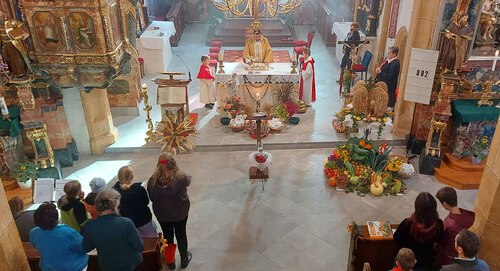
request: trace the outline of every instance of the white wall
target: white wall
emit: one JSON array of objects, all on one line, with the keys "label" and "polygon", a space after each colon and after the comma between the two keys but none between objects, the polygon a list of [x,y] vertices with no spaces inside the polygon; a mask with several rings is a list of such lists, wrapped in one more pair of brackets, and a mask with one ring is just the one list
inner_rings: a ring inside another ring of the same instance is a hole
[{"label": "white wall", "polygon": [[[405,26],[409,31],[410,27],[410,24],[412,11],[414,0],[401,0],[400,3],[398,18],[397,23],[397,28],[396,35],[397,33],[401,27]],[[389,47],[394,45],[395,39],[389,38],[388,37],[386,44],[386,48],[384,52],[387,52]]]},{"label": "white wall", "polygon": [[77,144],[78,148],[80,154],[91,154],[90,142],[89,141],[89,136],[86,123],[80,94],[80,90],[76,88],[70,88],[62,90],[63,96],[63,103],[69,125],[70,130],[73,137]]}]

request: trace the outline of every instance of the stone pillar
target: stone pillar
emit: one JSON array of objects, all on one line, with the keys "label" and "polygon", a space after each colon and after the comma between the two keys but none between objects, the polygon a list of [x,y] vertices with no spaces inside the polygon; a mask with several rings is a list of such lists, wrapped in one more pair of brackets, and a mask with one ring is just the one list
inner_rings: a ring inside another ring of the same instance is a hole
[{"label": "stone pillar", "polygon": [[435,31],[438,26],[437,21],[439,14],[441,4],[444,0],[435,1],[419,0],[414,0],[412,11],[406,48],[403,63],[401,64],[400,79],[398,87],[399,91],[395,112],[395,116],[393,133],[396,135],[407,135],[410,133],[413,116],[414,115],[415,103],[411,102],[407,102],[403,100],[404,96],[408,70],[411,52],[411,48],[431,49]]},{"label": "stone pillar", "polygon": [[393,0],[385,0],[384,3],[383,13],[381,26],[380,27],[379,42],[378,47],[376,52],[374,52],[374,58],[372,59],[372,63],[377,63],[379,59],[383,58],[385,54],[386,45],[387,41],[389,24],[391,15],[392,1]]},{"label": "stone pillar", "polygon": [[69,88],[63,90],[63,100],[64,108],[67,118],[70,130],[73,137],[76,142],[78,149],[79,153],[86,154],[91,154],[90,141],[89,133],[87,127],[86,121],[83,121],[85,117],[83,111],[82,103],[82,99],[80,95],[80,90],[76,88]]},{"label": "stone pillar", "polygon": [[15,222],[11,213],[3,186],[0,185],[0,261],[0,270],[12,270],[29,271],[30,269]]},{"label": "stone pillar", "polygon": [[479,234],[481,242],[481,247],[479,257],[483,259],[489,264],[490,270],[500,270],[500,239],[499,235],[500,229],[500,119],[499,119],[494,137],[491,146],[477,195],[474,210],[476,214],[475,222],[471,229],[475,232]]},{"label": "stone pillar", "polygon": [[104,152],[104,148],[114,143],[118,135],[118,131],[116,127],[114,127],[107,93],[107,89],[98,89],[96,88],[89,92],[85,92],[84,90],[80,90],[80,95],[83,108],[83,112],[87,126],[88,133],[91,152],[93,154],[100,154]]},{"label": "stone pillar", "polygon": [[107,88],[107,92],[112,114],[115,116],[139,116],[140,114],[139,104],[140,100],[140,92],[139,92],[141,83],[140,78],[140,67],[136,58],[132,58],[120,75],[113,80],[111,85]]}]

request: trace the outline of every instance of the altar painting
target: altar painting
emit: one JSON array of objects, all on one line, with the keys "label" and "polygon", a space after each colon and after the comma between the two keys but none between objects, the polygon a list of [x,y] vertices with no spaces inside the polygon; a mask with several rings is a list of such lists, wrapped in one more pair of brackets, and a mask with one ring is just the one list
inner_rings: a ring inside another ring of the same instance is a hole
[{"label": "altar painting", "polygon": [[36,12],[33,16],[33,25],[35,29],[36,33],[35,33],[38,44],[42,49],[49,51],[58,51],[63,45],[63,38],[62,33],[61,26],[57,17],[50,12],[46,11]]},{"label": "altar painting", "polygon": [[88,51],[96,47],[96,35],[95,31],[93,18],[87,14],[83,12],[74,12],[69,15],[69,19],[73,42],[77,48],[81,50]]},{"label": "altar painting", "polygon": [[120,25],[118,17],[117,5],[115,4],[113,4],[110,8],[110,19],[112,31],[112,33],[115,44],[119,44],[121,41],[121,36]]}]

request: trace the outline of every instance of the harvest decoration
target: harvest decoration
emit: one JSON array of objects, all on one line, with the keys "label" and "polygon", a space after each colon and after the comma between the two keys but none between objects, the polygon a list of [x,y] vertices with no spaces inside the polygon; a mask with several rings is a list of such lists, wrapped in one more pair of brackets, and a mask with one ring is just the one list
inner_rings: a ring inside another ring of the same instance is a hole
[{"label": "harvest decoration", "polygon": [[399,172],[403,163],[398,157],[388,157],[392,149],[385,144],[379,145],[372,141],[367,139],[351,138],[348,142],[334,149],[332,154],[328,156],[324,163],[324,172],[326,176],[328,186],[344,189],[346,193],[356,192],[359,196],[364,196],[370,193],[375,196],[386,195],[394,195],[405,192],[405,185],[399,176]]},{"label": "harvest decoration", "polygon": [[245,106],[242,102],[240,97],[236,97],[235,95],[232,96],[222,100],[222,104],[220,108],[225,112],[229,113],[230,114],[232,119],[233,119],[238,115],[244,111]]},{"label": "harvest decoration", "polygon": [[190,116],[183,119],[185,120],[179,120],[178,115],[176,114],[168,114],[162,121],[158,122],[156,133],[157,143],[162,143],[163,145],[161,149],[163,151],[171,152],[173,155],[187,153],[195,149],[195,144],[191,142],[188,138],[191,135],[197,135],[197,131],[191,120]]}]

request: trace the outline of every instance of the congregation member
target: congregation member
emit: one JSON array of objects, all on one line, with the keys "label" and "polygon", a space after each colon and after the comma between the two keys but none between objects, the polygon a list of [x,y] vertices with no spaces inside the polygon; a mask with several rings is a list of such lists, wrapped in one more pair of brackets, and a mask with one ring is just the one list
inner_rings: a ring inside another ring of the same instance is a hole
[{"label": "congregation member", "polygon": [[455,246],[458,256],[454,260],[454,264],[446,265],[441,268],[441,271],[489,271],[489,266],[484,260],[476,258],[480,248],[480,241],[478,236],[474,233],[468,230],[463,229],[458,234],[455,239]]},{"label": "congregation member", "polygon": [[115,189],[105,189],[99,193],[95,200],[95,205],[99,215],[97,219],[89,221],[83,230],[83,249],[87,252],[97,249],[99,265],[101,271],[132,271],[136,270],[143,260],[142,253],[144,249],[144,245],[132,221],[128,218],[119,216],[118,208],[120,201],[120,195]]},{"label": "congregation member", "polygon": [[201,58],[201,63],[197,77],[199,79],[200,87],[200,102],[205,104],[205,108],[212,109],[214,105],[216,98],[215,81],[215,77],[213,73],[212,68],[209,66],[210,58],[208,55],[203,55]]},{"label": "congregation member", "polygon": [[380,81],[385,82],[387,86],[389,99],[388,102],[388,111],[392,112],[394,109],[396,101],[396,92],[400,69],[400,63],[398,57],[399,52],[399,48],[394,46],[390,46],[388,54],[381,66],[376,69],[376,81]]},{"label": "congregation member", "polygon": [[252,36],[246,38],[243,53],[243,59],[245,63],[249,65],[253,65],[253,63],[274,63],[272,48],[268,39],[262,35],[261,29],[254,29]]},{"label": "congregation member", "polygon": [[[352,65],[352,62],[350,57],[351,53],[351,46],[343,45],[343,54],[344,54],[342,59],[340,69],[341,67],[341,79],[344,69],[347,69],[346,68],[350,70]],[[359,23],[355,22],[353,22],[350,26],[350,31],[345,39],[345,41],[350,41],[352,42],[357,41],[361,41],[361,37],[359,31],[360,27]]]},{"label": "congregation member", "polygon": [[412,250],[407,248],[401,248],[398,252],[397,257],[396,255],[395,263],[396,267],[393,268],[392,271],[409,271],[413,270],[414,265],[415,267],[416,261],[415,256]]},{"label": "congregation member", "polygon": [[77,231],[80,232],[86,222],[89,220],[90,214],[87,213],[85,205],[82,201],[83,195],[80,182],[76,180],[73,180],[66,183],[63,189],[65,194],[58,200],[57,204],[61,212],[61,222],[71,227]]},{"label": "congregation member", "polygon": [[35,226],[34,220],[33,216],[35,211],[34,210],[28,211],[24,210],[24,204],[23,200],[19,197],[15,196],[8,201],[9,206],[15,222],[22,242],[29,242],[29,233]]},{"label": "congregation member", "polygon": [[134,182],[134,172],[132,166],[124,166],[119,169],[117,177],[119,181],[112,187],[121,194],[120,204],[120,214],[124,217],[130,218],[134,223],[135,226],[141,237],[156,237],[157,233],[152,220],[152,214],[148,205],[150,201],[146,189],[138,182]]},{"label": "congregation member", "polygon": [[32,229],[29,235],[30,242],[40,254],[40,259],[39,266],[42,271],[60,270],[69,271],[80,271],[86,268],[88,261],[88,256],[82,248],[82,237],[79,232],[64,224],[58,224],[59,217],[57,208],[53,203],[45,202],[38,207],[34,214],[34,220],[36,227]]},{"label": "congregation member", "polygon": [[438,214],[437,209],[437,203],[433,196],[426,192],[421,192],[416,198],[414,206],[414,212],[409,218],[405,218],[399,225],[394,235],[394,240],[399,247],[400,248],[408,248],[412,250],[416,258],[416,262],[414,270],[431,270],[433,267],[435,256],[434,246],[441,240],[443,233],[443,223]]},{"label": "congregation member", "polygon": [[98,193],[106,188],[106,183],[104,179],[99,177],[95,177],[90,181],[89,185],[91,189],[91,193],[88,194],[85,198],[84,202],[87,212],[91,215],[92,219],[96,219],[98,215],[96,210],[95,207],[95,199]]},{"label": "congregation member", "polygon": [[[187,188],[191,182],[191,176],[179,170],[178,166],[172,154],[164,152],[159,155],[155,170],[148,182],[148,190],[153,206],[153,211],[161,226],[164,235],[169,245],[174,243],[174,234],[177,241],[178,248],[181,258],[181,268],[186,268],[191,261],[192,255],[188,250],[188,244],[186,228],[190,206],[190,201],[187,192]],[[176,269],[175,262],[171,263],[167,263],[170,270]]]},{"label": "congregation member", "polygon": [[312,102],[316,101],[315,77],[314,70],[314,65],[315,61],[311,56],[311,50],[306,47],[303,48],[304,62],[301,68],[301,73],[300,86],[299,97],[307,106],[311,106]]},{"label": "congregation member", "polygon": [[437,258],[437,266],[440,266],[453,263],[453,258],[457,256],[457,253],[455,249],[455,238],[461,230],[470,228],[474,222],[475,218],[474,212],[457,207],[458,203],[456,190],[451,187],[443,187],[437,192],[436,197],[440,202],[444,209],[450,212],[444,220],[444,232],[442,240],[439,242],[439,246]]}]

